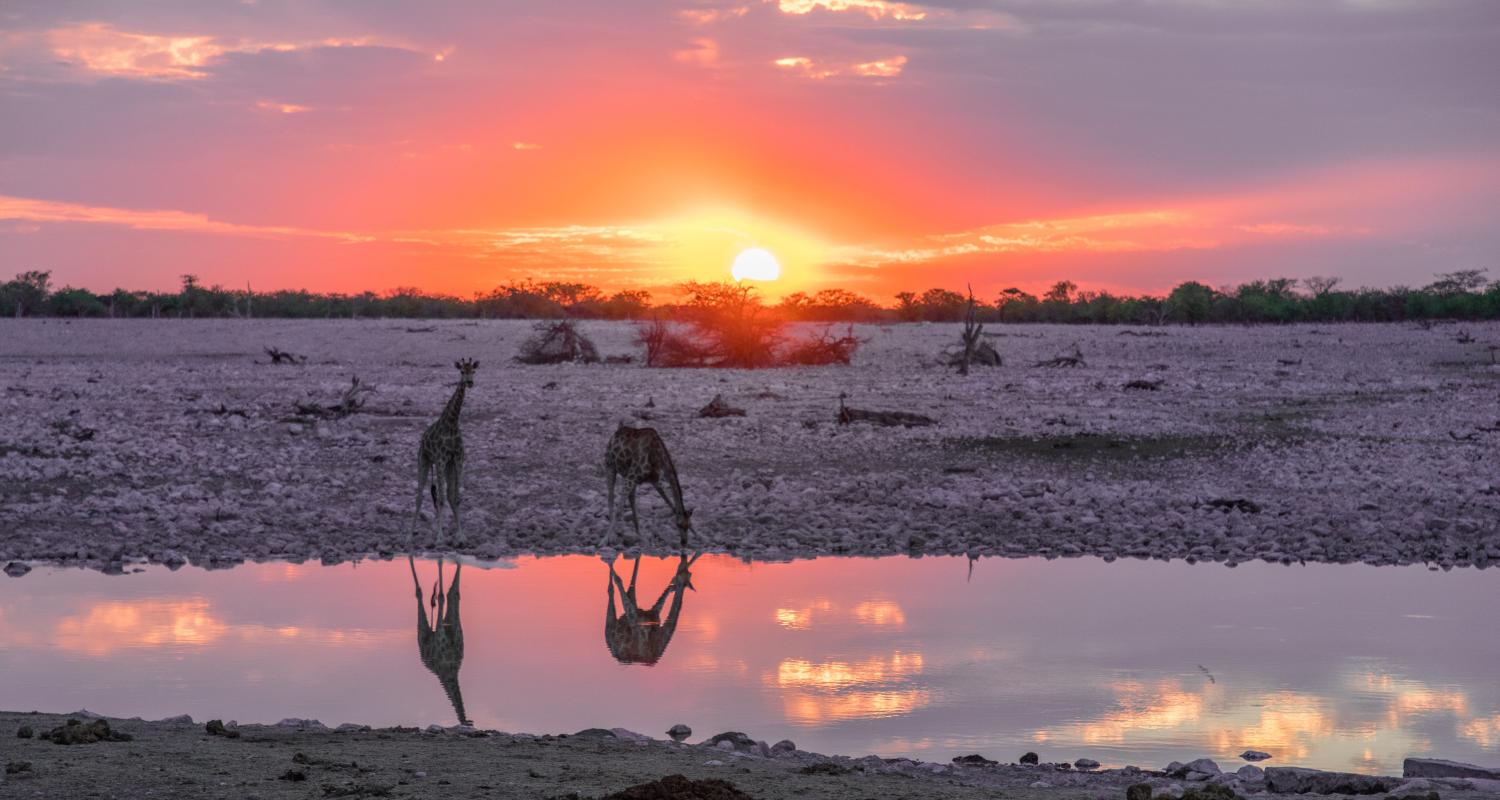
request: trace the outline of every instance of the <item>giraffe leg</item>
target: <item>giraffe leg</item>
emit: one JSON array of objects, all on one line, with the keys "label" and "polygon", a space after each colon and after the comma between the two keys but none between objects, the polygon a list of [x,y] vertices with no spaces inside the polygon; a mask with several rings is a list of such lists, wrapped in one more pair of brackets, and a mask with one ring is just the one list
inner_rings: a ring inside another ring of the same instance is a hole
[{"label": "giraffe leg", "polygon": [[418,480],[414,516],[407,532],[414,538],[416,526],[419,522],[423,497],[429,485],[432,466],[424,451],[420,452],[418,460]]},{"label": "giraffe leg", "polygon": [[441,543],[442,527],[441,521],[443,506],[441,499],[446,492],[443,468],[439,467],[434,470],[432,488],[434,504],[433,534],[435,543]]},{"label": "giraffe leg", "polygon": [[453,533],[452,540],[455,545],[463,545],[463,537],[460,509],[461,497],[460,486],[462,471],[462,463],[452,466],[452,472],[447,481],[447,500],[453,516]]},{"label": "giraffe leg", "polygon": [[609,520],[608,527],[598,547],[601,551],[614,536],[618,518],[618,505],[616,501],[616,472],[606,463]]},{"label": "giraffe leg", "polygon": [[627,495],[629,502],[632,520],[635,532],[635,544],[639,545],[641,538],[639,523],[639,516],[637,506],[636,492],[638,484],[631,482],[627,487]]},{"label": "giraffe leg", "polygon": [[662,486],[658,481],[651,484],[653,486],[672,512],[675,520],[677,511],[677,506],[668,495]]}]

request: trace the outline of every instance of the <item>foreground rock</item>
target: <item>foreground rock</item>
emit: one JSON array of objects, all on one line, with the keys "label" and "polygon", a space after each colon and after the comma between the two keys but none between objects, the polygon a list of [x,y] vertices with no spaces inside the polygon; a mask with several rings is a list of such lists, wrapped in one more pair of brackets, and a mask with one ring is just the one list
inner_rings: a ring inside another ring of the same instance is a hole
[{"label": "foreground rock", "polygon": [[1408,778],[1472,778],[1492,780],[1500,780],[1500,768],[1492,768],[1457,762],[1438,759],[1416,758],[1406,758],[1403,764],[1403,775]]},{"label": "foreground rock", "polygon": [[96,719],[87,723],[83,723],[76,719],[70,718],[62,725],[42,734],[39,738],[61,745],[90,744],[102,742],[120,742],[131,741],[132,737],[128,734],[112,730],[110,724],[105,719]]},{"label": "foreground rock", "polygon": [[754,800],[751,796],[726,781],[713,779],[703,780],[691,780],[682,775],[671,775],[662,779],[634,786],[606,796],[601,800]]},{"label": "foreground rock", "polygon": [[1291,794],[1324,794],[1367,795],[1391,792],[1403,783],[1402,779],[1290,767],[1272,767],[1265,770],[1265,784],[1267,789],[1273,792]]}]

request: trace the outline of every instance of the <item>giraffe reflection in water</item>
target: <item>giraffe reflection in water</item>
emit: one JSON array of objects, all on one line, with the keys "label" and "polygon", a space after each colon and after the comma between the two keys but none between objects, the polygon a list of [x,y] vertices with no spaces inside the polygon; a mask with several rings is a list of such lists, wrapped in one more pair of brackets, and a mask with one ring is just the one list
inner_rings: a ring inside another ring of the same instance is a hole
[{"label": "giraffe reflection in water", "polygon": [[458,680],[458,675],[464,656],[464,642],[460,614],[460,580],[462,564],[455,563],[451,583],[445,592],[443,588],[443,558],[438,558],[438,577],[426,602],[413,558],[408,556],[414,585],[418,611],[417,637],[421,661],[425,667],[437,676],[462,726],[472,724],[466,714]]},{"label": "giraffe reflection in water", "polygon": [[[613,558],[608,558],[609,574],[607,581],[609,599],[605,624],[605,642],[611,653],[620,663],[653,665],[662,657],[672,638],[678,623],[686,590],[693,588],[690,569],[702,553],[694,554],[690,559],[685,552],[680,554],[675,575],[651,607],[642,609],[637,603],[636,586],[641,556],[636,554],[628,588],[616,572]],[[671,605],[664,620],[661,613],[670,597]],[[621,599],[618,609],[616,603],[617,588]]]}]

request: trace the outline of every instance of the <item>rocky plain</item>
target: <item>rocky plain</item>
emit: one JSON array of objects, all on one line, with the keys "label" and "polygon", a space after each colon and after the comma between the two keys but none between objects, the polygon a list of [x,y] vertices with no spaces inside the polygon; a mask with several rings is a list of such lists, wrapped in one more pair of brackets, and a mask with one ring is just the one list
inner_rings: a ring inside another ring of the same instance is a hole
[{"label": "rocky plain", "polygon": [[[347,560],[438,546],[427,509],[413,526],[417,439],[450,397],[460,356],[482,363],[461,417],[469,457],[463,487],[463,539],[440,544],[481,557],[594,551],[607,529],[601,451],[619,423],[655,426],[671,448],[695,522],[694,546],[759,559],[858,554],[1159,558],[1225,562],[1354,562],[1484,568],[1500,558],[1500,363],[1500,325],[1317,325],[1163,328],[996,326],[986,334],[1005,362],[959,377],[942,360],[958,339],[957,325],[855,326],[863,342],[851,365],[757,370],[657,369],[630,363],[523,366],[512,361],[532,325],[523,321],[261,320],[0,320],[0,559],[20,573],[29,561],[76,563],[112,572],[141,561],[228,566],[248,559]],[[641,494],[643,542],[614,539],[606,547],[665,552],[673,542],[668,511],[649,490]],[[581,322],[603,356],[641,356],[629,323]],[[921,414],[936,424],[911,427],[837,422],[841,393],[849,407]],[[338,404],[357,377],[362,405],[349,415],[307,413]],[[706,419],[698,412],[716,396],[745,415]],[[298,354],[296,363],[272,363],[267,348]],[[1076,366],[1044,365],[1076,352]]]}]

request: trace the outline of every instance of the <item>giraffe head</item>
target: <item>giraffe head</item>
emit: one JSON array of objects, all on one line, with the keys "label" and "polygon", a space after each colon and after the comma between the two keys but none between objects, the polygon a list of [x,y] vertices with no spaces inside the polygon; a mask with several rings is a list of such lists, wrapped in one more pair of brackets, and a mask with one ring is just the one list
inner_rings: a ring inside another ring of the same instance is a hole
[{"label": "giraffe head", "polygon": [[676,523],[685,543],[687,535],[692,530],[692,524],[691,520],[692,514],[692,509],[688,508],[684,505],[681,509],[679,513],[675,514],[676,519]]},{"label": "giraffe head", "polygon": [[472,388],[474,372],[478,368],[479,364],[477,361],[466,358],[455,362],[455,366],[460,372],[460,383],[466,388]]}]

